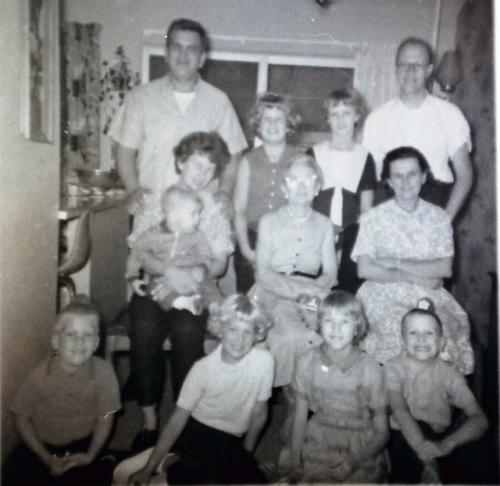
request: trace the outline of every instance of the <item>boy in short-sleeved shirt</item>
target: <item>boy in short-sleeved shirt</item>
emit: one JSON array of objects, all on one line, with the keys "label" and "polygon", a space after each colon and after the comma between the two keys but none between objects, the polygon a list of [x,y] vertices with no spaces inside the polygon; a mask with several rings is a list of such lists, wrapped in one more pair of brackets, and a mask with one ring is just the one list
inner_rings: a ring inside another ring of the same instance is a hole
[{"label": "boy in short-sleeved shirt", "polygon": [[109,484],[114,463],[110,461],[102,461],[102,450],[111,432],[114,413],[121,408],[120,403],[118,382],[110,364],[93,355],[99,343],[98,323],[99,317],[96,309],[85,296],[77,297],[59,314],[52,336],[54,355],[38,364],[28,375],[20,387],[10,408],[22,443],[14,453],[4,472],[4,484],[27,484],[48,485],[57,480],[58,485],[76,485]]},{"label": "boy in short-sleeved shirt", "polygon": [[155,473],[164,471],[165,466],[174,456],[175,463],[168,468],[167,479],[170,484],[256,484],[266,482],[251,453],[255,447],[257,439],[267,419],[267,401],[271,395],[274,378],[274,361],[271,354],[266,350],[254,348],[254,343],[265,338],[268,322],[252,301],[246,295],[236,294],[226,298],[221,305],[213,304],[210,309],[209,331],[221,339],[221,344],[209,355],[196,362],[185,379],[176,406],[155,447],[125,461],[118,466],[113,477],[113,485],[138,484],[147,484]]}]

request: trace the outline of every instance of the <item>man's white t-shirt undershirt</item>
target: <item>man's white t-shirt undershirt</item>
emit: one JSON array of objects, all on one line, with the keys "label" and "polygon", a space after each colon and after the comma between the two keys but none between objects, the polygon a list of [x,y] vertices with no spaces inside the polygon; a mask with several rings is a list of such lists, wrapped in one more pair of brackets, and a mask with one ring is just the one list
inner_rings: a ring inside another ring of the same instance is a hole
[{"label": "man's white t-shirt undershirt", "polygon": [[186,111],[189,105],[194,98],[195,97],[195,93],[194,91],[190,92],[182,92],[174,91],[174,96],[177,103],[181,112],[184,114]]}]

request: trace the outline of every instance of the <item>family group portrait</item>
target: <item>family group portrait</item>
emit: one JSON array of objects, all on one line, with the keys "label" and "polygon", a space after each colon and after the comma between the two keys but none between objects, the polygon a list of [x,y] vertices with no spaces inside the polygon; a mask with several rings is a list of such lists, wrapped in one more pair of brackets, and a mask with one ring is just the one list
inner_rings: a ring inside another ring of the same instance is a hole
[{"label": "family group portrait", "polygon": [[5,122],[0,123],[3,210],[0,289],[2,431],[0,483],[6,486],[124,486],[173,485],[500,484],[496,160],[494,49],[496,1],[481,0],[6,0],[0,25],[15,42],[1,54],[5,93],[0,102]]}]

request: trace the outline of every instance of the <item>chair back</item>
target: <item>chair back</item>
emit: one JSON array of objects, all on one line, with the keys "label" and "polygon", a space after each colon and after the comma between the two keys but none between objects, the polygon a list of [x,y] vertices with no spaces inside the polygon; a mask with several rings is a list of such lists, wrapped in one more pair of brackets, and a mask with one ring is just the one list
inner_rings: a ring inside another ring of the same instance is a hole
[{"label": "chair back", "polygon": [[84,267],[90,256],[91,247],[90,228],[90,212],[86,211],[80,216],[76,227],[74,240],[73,244],[59,265],[58,270],[58,275],[69,275],[78,271]]}]

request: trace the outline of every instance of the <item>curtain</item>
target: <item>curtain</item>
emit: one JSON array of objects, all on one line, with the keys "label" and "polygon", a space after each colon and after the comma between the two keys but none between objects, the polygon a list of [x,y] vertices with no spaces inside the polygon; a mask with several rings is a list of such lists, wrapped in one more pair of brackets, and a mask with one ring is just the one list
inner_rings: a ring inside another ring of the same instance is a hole
[{"label": "curtain", "polygon": [[382,43],[378,44],[362,44],[356,54],[356,61],[354,85],[362,94],[370,111],[392,98],[398,96],[398,88],[395,73],[395,57],[397,48],[397,44],[389,43]]},{"label": "curtain", "polygon": [[100,134],[100,39],[101,25],[95,23],[87,24],[70,22],[62,24],[63,88],[61,103],[62,107],[62,126],[63,162],[83,164],[94,168],[99,166]]}]

